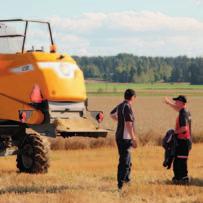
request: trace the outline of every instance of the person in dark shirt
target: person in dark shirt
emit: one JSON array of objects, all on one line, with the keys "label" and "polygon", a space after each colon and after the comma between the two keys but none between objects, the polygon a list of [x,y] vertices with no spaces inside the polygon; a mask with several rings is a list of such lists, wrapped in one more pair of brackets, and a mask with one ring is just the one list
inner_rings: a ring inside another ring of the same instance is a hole
[{"label": "person in dark shirt", "polygon": [[172,180],[174,183],[178,183],[182,184],[187,183],[189,182],[187,165],[188,155],[189,157],[189,152],[191,148],[191,116],[190,112],[186,109],[186,105],[187,101],[186,97],[182,95],[179,96],[175,98],[173,98],[174,102],[169,100],[166,96],[165,101],[165,103],[172,107],[174,109],[179,112],[179,114],[176,120],[175,133],[177,137],[177,145],[175,154],[175,158],[173,164],[173,166],[174,176]]},{"label": "person in dark shirt", "polygon": [[127,89],[124,94],[124,101],[118,105],[111,111],[110,115],[113,120],[117,121],[116,140],[117,145],[119,154],[119,160],[117,176],[118,185],[118,189],[122,189],[124,183],[129,183],[130,181],[130,175],[132,163],[131,162],[131,155],[130,151],[131,147],[137,148],[137,145],[135,131],[135,118],[132,109],[132,103],[134,103],[136,96],[136,95],[135,91],[131,89]]}]

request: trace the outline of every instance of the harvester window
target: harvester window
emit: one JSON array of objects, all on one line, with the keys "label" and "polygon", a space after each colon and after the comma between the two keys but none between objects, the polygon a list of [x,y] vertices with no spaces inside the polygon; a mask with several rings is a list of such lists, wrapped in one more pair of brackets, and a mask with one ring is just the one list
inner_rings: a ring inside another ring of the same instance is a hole
[{"label": "harvester window", "polygon": [[36,21],[25,20],[19,19],[15,19],[11,20],[0,20],[0,53],[4,53],[9,54],[9,53],[30,52],[49,52],[50,50],[50,46],[54,46],[54,44],[51,30],[50,25],[48,22]]},{"label": "harvester window", "polygon": [[4,24],[6,23],[0,23],[0,53],[15,53],[20,51],[22,46],[23,38],[24,35],[18,31],[22,28],[17,22],[15,29],[12,25],[12,23]]},{"label": "harvester window", "polygon": [[50,45],[50,41],[48,33],[48,28],[45,24],[41,24],[33,23],[31,24],[29,24],[27,32],[26,44],[25,45],[25,50],[32,51],[44,52],[43,51],[49,52]]}]

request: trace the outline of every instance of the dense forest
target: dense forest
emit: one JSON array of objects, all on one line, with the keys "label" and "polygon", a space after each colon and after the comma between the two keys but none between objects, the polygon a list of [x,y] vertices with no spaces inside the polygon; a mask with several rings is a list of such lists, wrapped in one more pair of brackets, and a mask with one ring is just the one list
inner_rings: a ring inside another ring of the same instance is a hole
[{"label": "dense forest", "polygon": [[74,58],[84,72],[85,78],[91,78],[105,80],[115,82],[132,82],[136,83],[159,82],[188,82],[192,84],[203,84],[203,58],[189,58],[185,56],[171,57],[155,57],[135,56],[131,54],[119,54],[115,56],[108,56],[100,57],[102,56],[92,57],[82,57],[74,56]]}]

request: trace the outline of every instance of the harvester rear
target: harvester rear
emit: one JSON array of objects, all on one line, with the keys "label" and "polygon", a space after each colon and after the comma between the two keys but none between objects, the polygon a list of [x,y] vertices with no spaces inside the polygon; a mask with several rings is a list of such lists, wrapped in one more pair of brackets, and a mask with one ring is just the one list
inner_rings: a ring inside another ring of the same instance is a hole
[{"label": "harvester rear", "polygon": [[[17,166],[21,172],[38,173],[47,172],[49,165],[48,157],[49,145],[45,138],[60,136],[67,137],[74,136],[99,137],[105,137],[108,131],[101,129],[99,123],[102,119],[102,113],[98,111],[90,112],[87,109],[87,99],[84,78],[81,70],[73,59],[69,55],[57,53],[53,39],[50,24],[46,22],[16,19],[14,20],[0,20],[0,46],[3,45],[8,48],[13,39],[17,39],[22,42],[20,48],[13,53],[9,53],[9,51],[0,50],[0,149],[2,155],[13,154],[17,154]],[[38,24],[42,24],[47,26],[50,40],[50,51],[45,51],[44,47],[36,48],[33,46],[27,48],[26,43],[29,26],[31,23]],[[8,29],[8,24],[14,22],[25,24],[23,34],[13,33]],[[89,114],[93,114],[97,120],[92,118]],[[5,46],[6,42],[8,46]]]}]

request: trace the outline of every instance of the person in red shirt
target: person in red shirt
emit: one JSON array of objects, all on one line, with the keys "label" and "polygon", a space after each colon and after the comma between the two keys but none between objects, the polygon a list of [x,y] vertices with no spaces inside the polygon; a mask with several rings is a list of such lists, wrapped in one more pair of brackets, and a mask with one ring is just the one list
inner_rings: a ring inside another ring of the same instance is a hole
[{"label": "person in red shirt", "polygon": [[166,97],[165,99],[165,103],[174,109],[179,112],[179,114],[176,120],[175,133],[177,137],[177,141],[176,154],[173,164],[174,177],[173,177],[172,181],[177,184],[178,183],[182,184],[187,183],[189,182],[187,165],[188,155],[189,157],[189,152],[191,148],[191,116],[190,112],[186,109],[186,105],[187,101],[186,97],[182,95],[177,96],[179,97],[173,98],[173,101],[172,101]]}]

